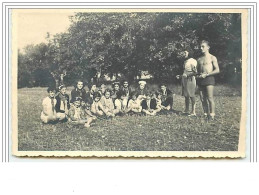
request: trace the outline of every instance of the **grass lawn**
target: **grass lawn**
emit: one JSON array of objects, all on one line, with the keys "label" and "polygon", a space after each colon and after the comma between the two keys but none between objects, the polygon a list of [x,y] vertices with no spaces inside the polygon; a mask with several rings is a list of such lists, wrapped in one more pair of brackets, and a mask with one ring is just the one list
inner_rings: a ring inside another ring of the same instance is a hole
[{"label": "grass lawn", "polygon": [[[215,87],[216,121],[210,122],[204,119],[200,100],[197,95],[197,118],[191,118],[173,112],[156,116],[125,116],[107,120],[97,120],[91,128],[87,129],[82,126],[76,126],[68,123],[48,124],[42,124],[40,120],[41,107],[42,99],[47,95],[46,88],[24,88],[18,90],[18,150],[21,151],[236,151],[238,146],[241,112],[241,97],[240,90],[221,85]],[[181,112],[184,108],[184,99],[180,94],[180,86],[170,88],[176,93],[174,100],[174,109]],[[69,93],[72,88],[68,88]]]}]

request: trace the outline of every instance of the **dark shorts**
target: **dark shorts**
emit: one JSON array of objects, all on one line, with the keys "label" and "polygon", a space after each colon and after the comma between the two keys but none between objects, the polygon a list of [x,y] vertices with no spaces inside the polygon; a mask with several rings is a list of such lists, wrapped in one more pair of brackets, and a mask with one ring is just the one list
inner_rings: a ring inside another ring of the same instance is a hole
[{"label": "dark shorts", "polygon": [[215,85],[215,77],[213,76],[209,76],[203,79],[199,79],[198,84],[200,86],[204,86]]}]

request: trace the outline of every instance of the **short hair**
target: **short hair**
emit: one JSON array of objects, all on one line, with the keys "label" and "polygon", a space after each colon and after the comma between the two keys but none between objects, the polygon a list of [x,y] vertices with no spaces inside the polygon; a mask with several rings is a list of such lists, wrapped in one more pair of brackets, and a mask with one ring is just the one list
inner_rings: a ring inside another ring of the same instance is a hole
[{"label": "short hair", "polygon": [[191,56],[192,58],[194,53],[192,49],[192,48],[188,46],[189,47],[187,47],[183,50],[188,52],[188,55],[189,59]]},{"label": "short hair", "polygon": [[120,83],[119,82],[116,82],[112,83],[112,85],[113,89],[114,88],[116,84],[117,85],[120,87]]},{"label": "short hair", "polygon": [[119,98],[119,100],[122,96],[126,96],[127,95],[125,91],[120,91],[118,92],[117,93],[117,98]]},{"label": "short hair", "polygon": [[74,102],[76,101],[80,101],[81,103],[82,99],[81,97],[75,97]]},{"label": "short hair", "polygon": [[159,87],[161,88],[163,86],[167,87],[167,85],[164,81],[163,83],[160,83]]},{"label": "short hair", "polygon": [[122,84],[123,83],[124,85],[125,82],[130,83],[126,80],[123,80]]},{"label": "short hair", "polygon": [[156,93],[156,96],[161,95],[163,94],[159,91],[156,91],[155,95]]},{"label": "short hair", "polygon": [[152,92],[151,91],[147,91],[146,94],[146,96],[151,96],[152,94]]},{"label": "short hair", "polygon": [[200,44],[205,43],[210,47],[210,42],[206,40],[202,40],[200,43]]},{"label": "short hair", "polygon": [[87,85],[89,90],[91,90],[91,89],[93,85],[97,86],[97,84],[95,83],[88,83],[88,85]]},{"label": "short hair", "polygon": [[80,82],[84,83],[83,84],[83,89],[85,85],[85,84],[83,80],[79,79],[80,80],[77,80],[74,87],[77,88],[77,84]]},{"label": "short hair", "polygon": [[131,92],[131,96],[130,94],[131,98],[134,96],[137,96],[137,92],[135,91]]},{"label": "short hair", "polygon": [[52,86],[50,87],[48,87],[47,92],[49,93],[51,90],[52,92],[56,91],[56,88]]},{"label": "short hair", "polygon": [[101,98],[101,94],[99,92],[95,92],[94,91],[93,96],[94,99],[98,97]]},{"label": "short hair", "polygon": [[111,90],[110,89],[106,89],[104,92],[104,96],[108,91],[111,95]]}]

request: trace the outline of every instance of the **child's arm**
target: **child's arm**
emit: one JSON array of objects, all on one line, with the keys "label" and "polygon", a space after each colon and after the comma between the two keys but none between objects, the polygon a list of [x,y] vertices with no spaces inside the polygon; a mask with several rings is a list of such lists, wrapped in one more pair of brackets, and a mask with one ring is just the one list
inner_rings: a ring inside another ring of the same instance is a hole
[{"label": "child's arm", "polygon": [[74,117],[75,113],[75,111],[72,106],[68,113],[69,118],[73,121],[74,121],[78,120]]},{"label": "child's arm", "polygon": [[98,108],[106,114],[107,114],[107,110],[105,109],[104,108],[102,104],[100,103],[102,102],[98,102]]}]

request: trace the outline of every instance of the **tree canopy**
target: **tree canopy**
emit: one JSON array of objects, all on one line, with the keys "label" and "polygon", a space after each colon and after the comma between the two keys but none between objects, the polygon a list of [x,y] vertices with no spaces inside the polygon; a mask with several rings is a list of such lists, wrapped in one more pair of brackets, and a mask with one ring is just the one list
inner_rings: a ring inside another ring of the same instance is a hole
[{"label": "tree canopy", "polygon": [[209,41],[211,46],[211,53],[217,57],[222,71],[218,79],[224,82],[228,82],[229,75],[233,75],[234,71],[241,72],[241,14],[233,13],[181,13],[159,12],[141,12],[119,13],[82,13],[80,12],[71,17],[71,25],[67,32],[57,34],[52,37],[47,35],[48,43],[43,43],[36,45],[30,45],[25,48],[23,53],[19,52],[18,61],[18,87],[31,86],[44,86],[56,79],[54,75],[59,75],[65,71],[66,73],[66,84],[72,84],[78,78],[83,79],[88,82],[98,75],[102,77],[105,75],[114,76],[122,75],[131,81],[143,71],[147,71],[154,76],[154,81],[160,81],[163,79],[173,82],[176,75],[182,72],[183,60],[179,54],[187,48],[192,48],[195,58],[198,58],[200,54],[199,41],[205,39]]}]

